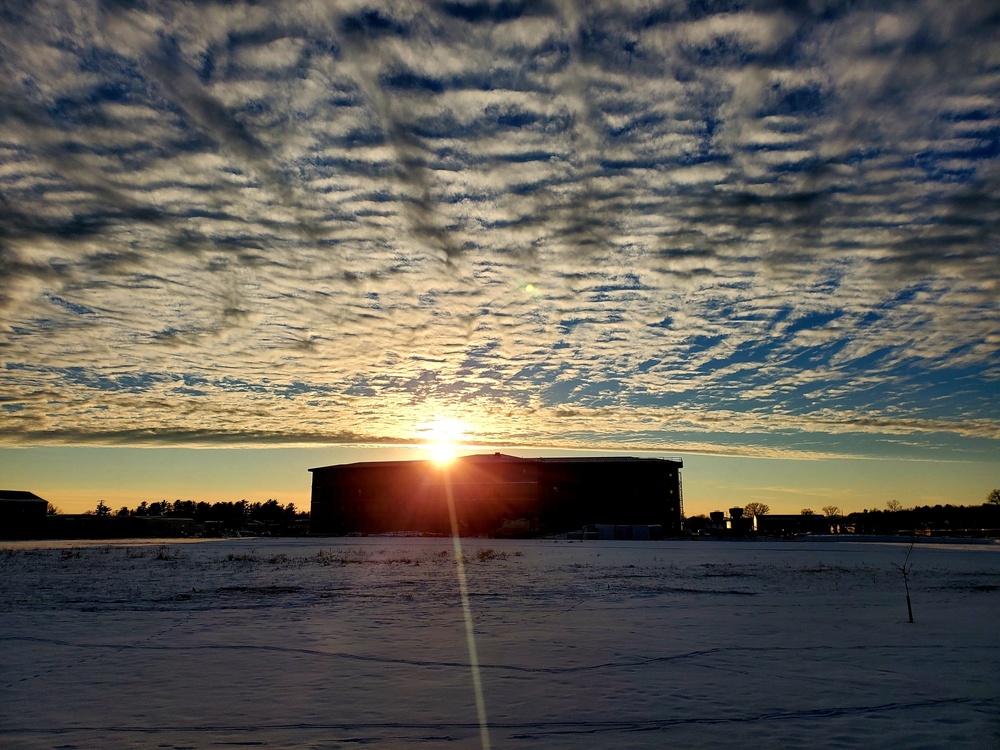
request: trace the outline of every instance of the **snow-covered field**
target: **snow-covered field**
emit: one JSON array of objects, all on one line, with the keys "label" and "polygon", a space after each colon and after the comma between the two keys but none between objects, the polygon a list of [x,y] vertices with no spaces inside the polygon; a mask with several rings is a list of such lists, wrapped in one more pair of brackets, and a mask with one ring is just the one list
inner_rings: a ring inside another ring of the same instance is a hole
[{"label": "snow-covered field", "polygon": [[[703,747],[1000,748],[1000,546],[917,545],[910,579],[915,623],[908,624],[901,574],[906,545],[835,542],[585,542],[462,540],[490,740],[495,748],[691,748]],[[8,543],[0,546],[0,746],[7,748],[185,748],[251,746],[292,748],[481,746],[481,739],[452,543],[446,539],[367,538],[96,543]]]}]

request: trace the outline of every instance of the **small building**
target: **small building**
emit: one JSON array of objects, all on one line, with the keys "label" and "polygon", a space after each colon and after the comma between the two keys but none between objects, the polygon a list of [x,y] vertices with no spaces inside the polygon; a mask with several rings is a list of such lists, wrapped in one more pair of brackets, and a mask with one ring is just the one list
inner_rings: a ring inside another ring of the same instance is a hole
[{"label": "small building", "polygon": [[45,524],[48,505],[47,501],[28,491],[10,490],[0,490],[0,538],[9,539],[37,538],[45,536]]},{"label": "small building", "polygon": [[516,530],[521,535],[554,534],[580,530],[586,525],[636,526],[658,527],[666,537],[680,535],[682,518],[680,460],[625,457],[563,458],[523,458],[497,453],[465,456],[443,465],[428,461],[365,462],[313,468],[310,532],[314,534],[369,534],[411,532],[449,535],[451,528],[448,495],[453,499],[459,533],[468,536],[505,536]]}]

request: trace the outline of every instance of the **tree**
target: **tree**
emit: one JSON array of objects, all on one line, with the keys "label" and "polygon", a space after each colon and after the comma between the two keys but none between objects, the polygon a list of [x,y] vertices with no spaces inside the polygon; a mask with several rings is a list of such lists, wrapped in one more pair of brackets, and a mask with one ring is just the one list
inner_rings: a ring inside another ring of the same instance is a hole
[{"label": "tree", "polygon": [[99,517],[110,517],[112,513],[110,507],[108,507],[102,498],[98,503],[94,512],[95,515]]},{"label": "tree", "polygon": [[193,501],[176,499],[172,505],[171,514],[176,517],[195,518],[196,503]]},{"label": "tree", "polygon": [[842,517],[843,513],[842,509],[838,506],[832,505],[822,507],[822,514],[828,518],[833,519]]},{"label": "tree", "polygon": [[1000,489],[994,489],[988,494],[986,502],[988,504],[996,505],[1000,506]]},{"label": "tree", "polygon": [[886,503],[887,510],[891,512],[897,512],[903,510],[903,506],[898,500],[894,499],[889,499]]},{"label": "tree", "polygon": [[815,515],[815,512],[810,508],[803,508],[800,512],[801,515],[806,516],[811,516]]},{"label": "tree", "polygon": [[770,508],[767,504],[760,502],[754,501],[747,504],[744,508],[745,515],[751,517],[763,516],[770,512]]},{"label": "tree", "polygon": [[263,504],[256,503],[252,505],[252,517],[256,520],[268,523],[278,523],[283,519],[284,513],[284,509],[276,499],[269,499]]},{"label": "tree", "polygon": [[56,515],[61,513],[61,509],[56,506],[53,503],[49,502],[47,504],[47,515]]},{"label": "tree", "polygon": [[914,622],[911,603],[910,595],[908,587],[908,576],[912,568],[912,563],[910,560],[914,545],[912,540],[902,565],[893,564],[901,573],[904,581],[904,585],[908,615],[908,620],[911,624]]}]

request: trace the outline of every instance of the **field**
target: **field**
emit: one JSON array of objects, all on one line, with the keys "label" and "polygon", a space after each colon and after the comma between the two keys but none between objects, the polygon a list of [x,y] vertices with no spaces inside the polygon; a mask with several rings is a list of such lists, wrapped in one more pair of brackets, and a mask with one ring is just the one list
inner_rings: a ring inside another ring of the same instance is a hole
[{"label": "field", "polygon": [[[592,542],[463,540],[468,592],[490,743],[497,748],[663,748],[667,747],[854,748],[1000,748],[1000,545],[916,545],[910,578],[915,623],[909,624],[901,573],[908,545],[839,542]],[[338,539],[91,543],[8,543],[0,546],[0,744],[8,748],[395,747],[480,748],[481,737],[454,552],[448,539],[366,538]]]}]

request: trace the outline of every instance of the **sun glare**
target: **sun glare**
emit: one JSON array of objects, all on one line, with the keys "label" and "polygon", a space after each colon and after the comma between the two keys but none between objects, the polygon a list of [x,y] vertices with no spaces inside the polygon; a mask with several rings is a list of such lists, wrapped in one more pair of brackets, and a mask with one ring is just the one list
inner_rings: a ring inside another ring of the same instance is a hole
[{"label": "sun glare", "polygon": [[432,460],[440,464],[446,464],[453,460],[456,456],[462,441],[468,432],[466,426],[458,420],[450,419],[441,419],[419,426],[416,430],[424,442]]},{"label": "sun glare", "polygon": [[429,449],[432,460],[440,464],[446,464],[453,460],[456,454],[457,449],[454,444],[446,442],[442,442],[429,445]]}]

